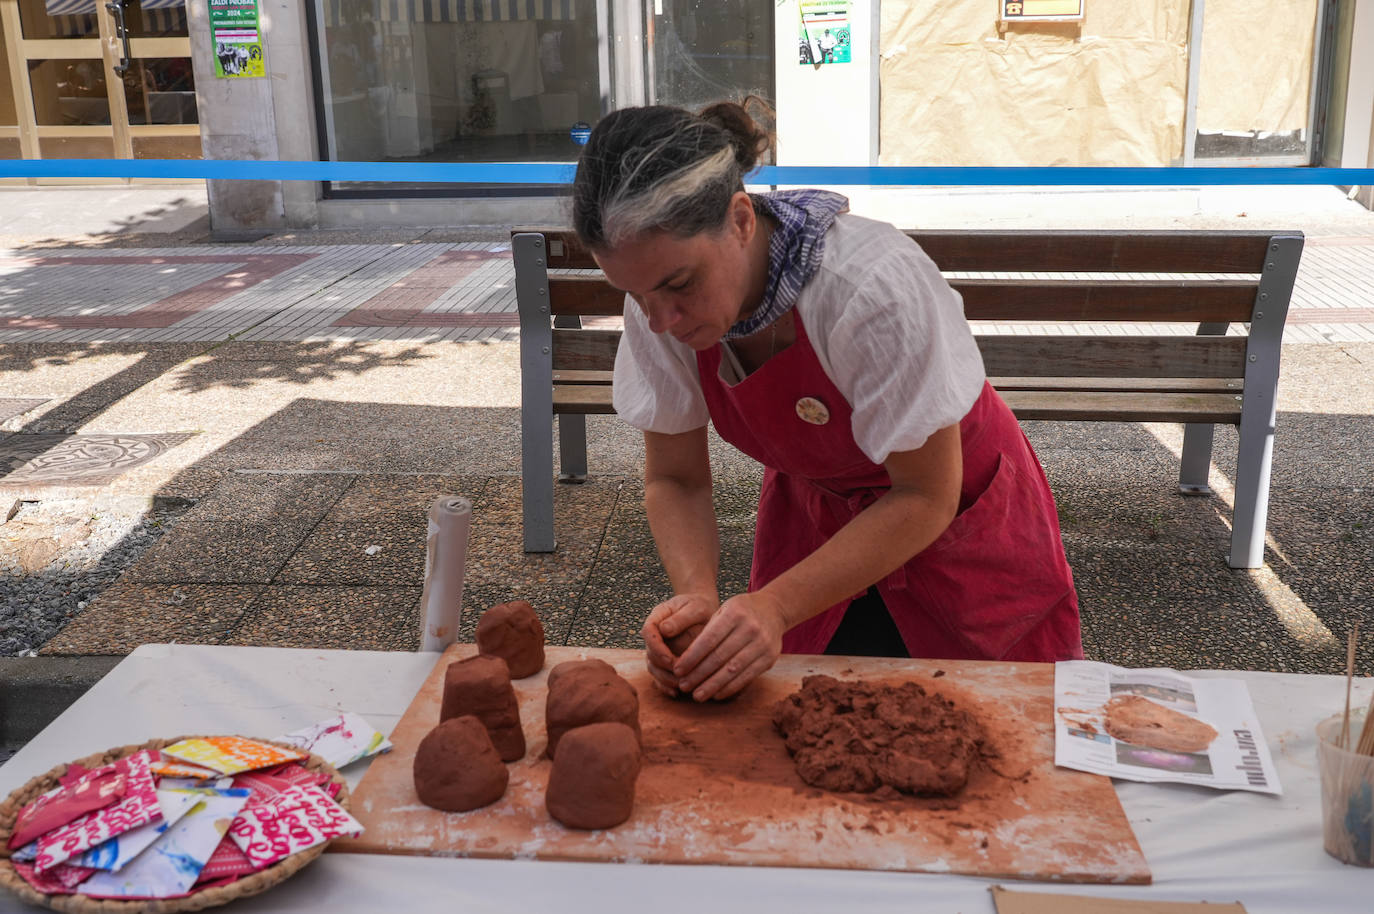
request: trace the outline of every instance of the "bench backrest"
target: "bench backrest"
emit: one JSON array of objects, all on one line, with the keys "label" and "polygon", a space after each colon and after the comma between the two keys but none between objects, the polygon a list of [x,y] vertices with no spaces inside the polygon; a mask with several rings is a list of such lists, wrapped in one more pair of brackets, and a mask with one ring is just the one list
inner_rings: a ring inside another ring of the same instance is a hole
[{"label": "bench backrest", "polygon": [[[1303,240],[1300,232],[1224,231],[1168,232],[1056,231],[1025,232],[916,230],[905,233],[922,247],[962,295],[966,317],[971,320],[1044,323],[1123,322],[1194,325],[1196,334],[1112,335],[1108,332],[1037,336],[990,334],[976,336],[990,377],[1051,377],[1244,379],[1253,354],[1251,335],[1226,336],[1228,326],[1238,323],[1277,328],[1281,334]],[[616,330],[577,330],[580,316],[621,315],[625,298],[597,273],[547,275],[548,314],[556,318],[552,349],[553,370],[610,370],[619,336]],[[597,271],[595,262],[568,229],[517,229],[513,237],[535,231],[544,237],[541,269]],[[521,272],[521,246],[516,245],[517,283]],[[1269,333],[1264,344],[1278,347],[1279,335]]]}]

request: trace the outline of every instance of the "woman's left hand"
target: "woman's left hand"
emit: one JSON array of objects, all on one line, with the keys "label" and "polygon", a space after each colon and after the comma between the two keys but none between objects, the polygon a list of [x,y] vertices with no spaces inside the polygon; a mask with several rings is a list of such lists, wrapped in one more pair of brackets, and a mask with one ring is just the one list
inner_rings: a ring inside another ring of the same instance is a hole
[{"label": "woman's left hand", "polygon": [[783,634],[786,628],[785,616],[775,598],[759,593],[746,593],[729,598],[712,617],[701,633],[674,666],[673,671],[680,678],[679,689],[697,701],[729,698],[741,691],[755,678],[773,666],[781,652]]}]

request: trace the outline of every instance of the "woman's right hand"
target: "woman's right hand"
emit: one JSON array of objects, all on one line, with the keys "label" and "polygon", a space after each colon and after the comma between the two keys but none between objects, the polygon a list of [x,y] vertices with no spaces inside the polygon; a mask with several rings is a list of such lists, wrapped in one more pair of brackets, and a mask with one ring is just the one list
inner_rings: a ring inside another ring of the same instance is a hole
[{"label": "woman's right hand", "polygon": [[718,598],[713,594],[688,593],[676,595],[656,606],[648,616],[641,630],[641,635],[646,645],[647,667],[656,685],[668,697],[677,697],[679,693],[677,685],[679,678],[672,671],[678,657],[667,644],[667,640],[676,637],[695,625],[704,625],[719,608]]}]

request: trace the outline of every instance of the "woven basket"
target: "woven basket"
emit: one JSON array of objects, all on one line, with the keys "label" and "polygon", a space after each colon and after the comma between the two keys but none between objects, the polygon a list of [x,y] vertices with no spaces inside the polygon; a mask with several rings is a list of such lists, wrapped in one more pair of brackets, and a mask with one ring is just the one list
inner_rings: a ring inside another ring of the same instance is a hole
[{"label": "woven basket", "polygon": [[[325,842],[294,854],[259,871],[239,878],[228,885],[200,890],[186,897],[161,900],[128,900],[92,898],[81,894],[44,894],[37,891],[19,875],[9,857],[8,841],[19,813],[27,803],[56,785],[69,768],[69,764],[61,764],[12,792],[0,808],[0,885],[27,902],[77,914],[131,914],[136,911],[154,914],[194,911],[225,904],[236,899],[260,893],[287,879],[322,854],[329,842]],[[170,739],[154,739],[140,745],[123,746],[79,759],[74,762],[92,770],[145,749],[160,749],[195,736],[183,736]],[[347,785],[336,768],[317,755],[311,754],[300,762],[309,770],[327,773],[340,787],[336,800],[345,810],[349,806]],[[270,740],[257,740],[290,749],[295,747]]]}]

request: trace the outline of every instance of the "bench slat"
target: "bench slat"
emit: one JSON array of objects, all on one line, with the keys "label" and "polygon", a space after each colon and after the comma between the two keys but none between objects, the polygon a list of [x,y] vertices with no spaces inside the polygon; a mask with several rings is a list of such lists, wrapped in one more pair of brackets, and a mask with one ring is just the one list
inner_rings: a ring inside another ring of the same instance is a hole
[{"label": "bench slat", "polygon": [[1024,420],[1067,420],[1143,422],[1152,421],[1239,424],[1242,404],[1239,397],[1228,394],[1143,394],[1139,392],[1087,392],[1067,393],[1056,391],[1005,391],[1003,397],[1018,418]]},{"label": "bench slat", "polygon": [[[1000,392],[1019,420],[1148,421],[1218,423],[1235,424],[1239,422],[1242,402],[1234,395],[1221,393],[1162,393],[1082,391],[1077,392],[1008,390]],[[611,387],[604,385],[557,385],[553,392],[553,406],[555,414],[613,414]]]},{"label": "bench slat", "polygon": [[[977,335],[988,375],[997,377],[1164,378],[1240,379],[1244,377],[1246,337],[1153,336],[1143,337]],[[553,370],[611,371],[621,330],[553,330]]]},{"label": "bench slat", "polygon": [[[966,317],[972,320],[1023,320],[1043,322],[1090,320],[1097,321],[1132,321],[1249,322],[1258,285],[1251,281],[1229,280],[1192,281],[1146,280],[1116,281],[984,279],[951,279],[951,284],[963,297]],[[549,276],[550,305],[553,315],[610,316],[623,314],[625,296],[596,275]]]},{"label": "bench slat", "polygon": [[1043,322],[1071,321],[1206,322],[1243,322],[1250,321],[1259,283],[1250,281],[1125,281],[956,279],[949,282],[963,296],[965,316],[971,320],[1013,320]]},{"label": "bench slat", "polygon": [[1052,231],[1036,232],[936,231],[910,230],[904,233],[917,242],[941,270],[999,272],[1039,271],[1070,272],[1155,272],[1262,273],[1271,233],[1199,232],[1144,232],[1125,234],[1110,232]]},{"label": "bench slat", "polygon": [[554,371],[570,370],[592,370],[609,371],[614,367],[615,354],[621,334],[621,330],[597,329],[567,329],[555,328],[552,332],[552,367]]},{"label": "bench slat", "polygon": [[[1261,273],[1271,232],[1140,232],[1123,235],[1109,231],[1048,231],[1014,232],[908,230],[904,233],[918,243],[943,270],[959,271],[1176,272]],[[597,269],[594,259],[577,241],[574,232],[562,227],[515,228],[512,232],[541,232],[548,243],[548,266],[553,269]]]},{"label": "bench slat", "polygon": [[555,384],[581,384],[608,385],[612,383],[613,372],[609,370],[570,370],[566,369],[553,371],[553,380]]},{"label": "bench slat", "polygon": [[976,337],[989,376],[1027,377],[1243,378],[1247,341],[1244,337],[1151,336],[1146,337],[1060,336],[1001,336],[984,335]]},{"label": "bench slat", "polygon": [[[1243,380],[1238,378],[1103,378],[1087,379],[1079,377],[992,377],[988,379],[997,390],[1083,391],[1209,393],[1222,393],[1237,394],[1243,391]],[[562,370],[553,372],[553,380],[556,385],[610,385],[613,381],[613,372],[608,370]]]},{"label": "bench slat", "polygon": [[989,381],[1000,392],[1021,390],[1056,391],[1090,391],[1184,393],[1217,393],[1240,394],[1243,390],[1243,380],[1238,378],[1107,378],[1057,377],[990,377]]},{"label": "bench slat", "polygon": [[582,275],[550,276],[548,280],[551,312],[555,315],[606,316],[623,314],[625,294],[611,286],[602,276]]},{"label": "bench slat", "polygon": [[612,405],[612,388],[607,385],[556,385],[553,390],[553,410],[555,414],[563,413],[570,414],[606,414],[615,412]]}]

